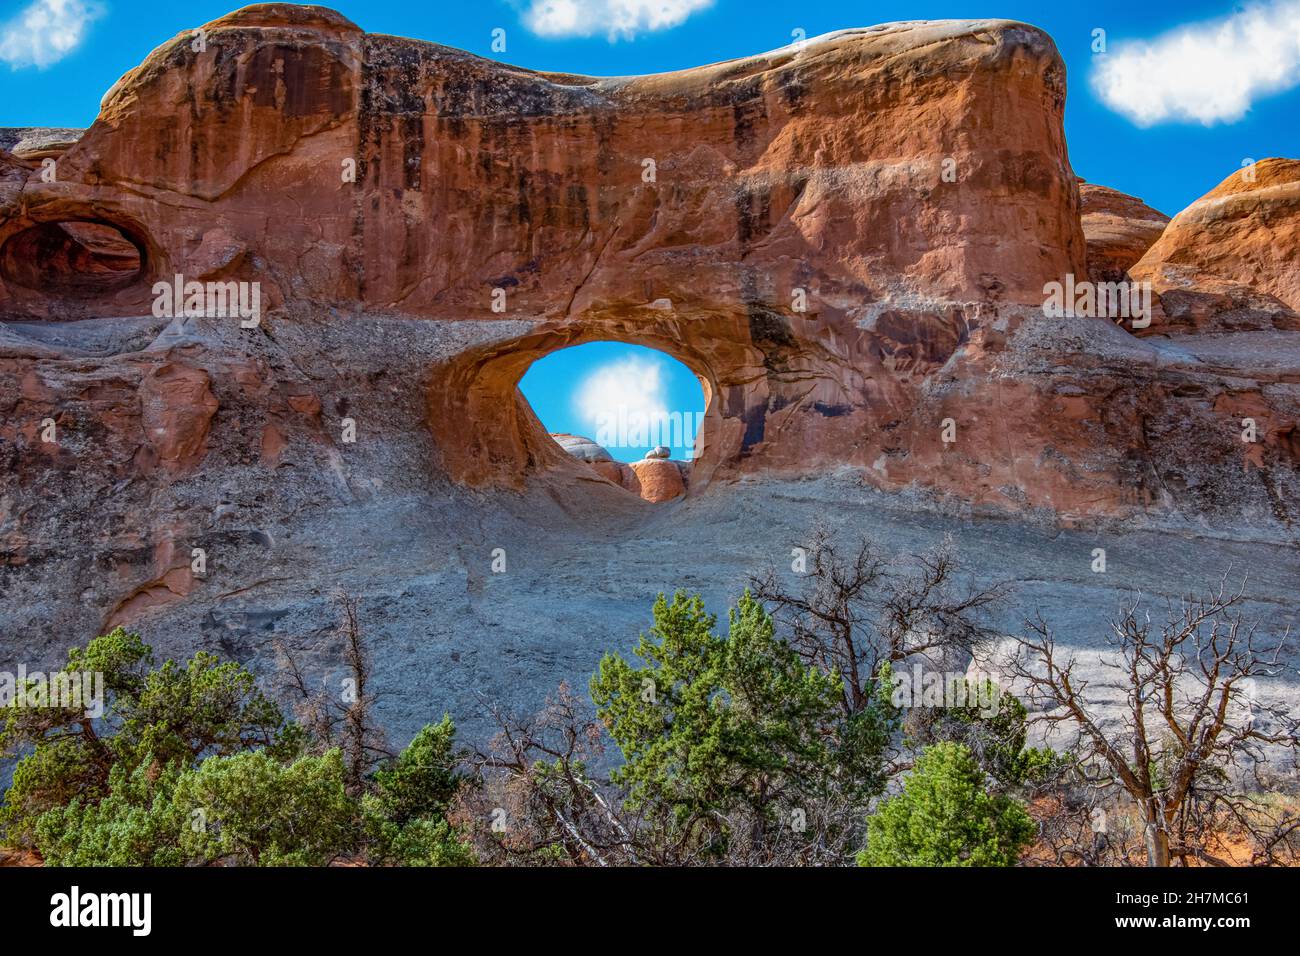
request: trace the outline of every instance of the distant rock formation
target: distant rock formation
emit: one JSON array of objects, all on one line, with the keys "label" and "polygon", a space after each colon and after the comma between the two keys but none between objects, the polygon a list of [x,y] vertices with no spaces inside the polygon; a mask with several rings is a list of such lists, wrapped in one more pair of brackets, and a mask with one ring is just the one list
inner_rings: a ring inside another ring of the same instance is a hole
[{"label": "distant rock formation", "polygon": [[1080,181],[1081,221],[1087,247],[1087,261],[1089,277],[1093,282],[1118,282],[1128,279],[1128,271],[1160,237],[1170,220],[1168,216],[1149,207],[1140,200],[1110,188]]},{"label": "distant rock formation", "polygon": [[1174,218],[1158,240],[1130,270],[1135,278],[1151,281],[1178,323],[1202,329],[1300,328],[1295,313],[1300,311],[1300,160],[1269,158],[1237,171]]},{"label": "distant rock formation", "polygon": [[589,438],[563,433],[554,433],[550,436],[569,454],[586,463],[604,478],[652,503],[661,503],[685,496],[689,480],[690,464],[669,459],[670,450],[662,446],[649,450],[643,460],[627,464],[615,461],[607,450]]},{"label": "distant rock formation", "polygon": [[566,452],[574,457],[589,463],[609,462],[613,460],[608,451],[590,438],[563,433],[552,433],[550,437],[556,441]]}]

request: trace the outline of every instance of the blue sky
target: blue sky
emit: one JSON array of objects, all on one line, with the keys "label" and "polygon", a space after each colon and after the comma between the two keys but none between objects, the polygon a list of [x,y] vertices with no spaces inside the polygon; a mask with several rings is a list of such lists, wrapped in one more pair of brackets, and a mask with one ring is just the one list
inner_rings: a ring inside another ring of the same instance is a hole
[{"label": "blue sky", "polygon": [[[747,55],[786,45],[799,29],[809,38],[832,30],[899,20],[996,17],[1023,20],[1049,31],[1063,54],[1069,75],[1066,127],[1072,164],[1081,177],[1131,193],[1172,216],[1249,159],[1300,154],[1300,0],[1267,0],[1246,4],[1222,0],[1090,0],[1086,2],[1019,2],[1012,0],[869,2],[762,0],[479,0],[463,4],[336,0],[330,4],[368,31],[423,38],[531,68],[608,75],[667,71]],[[143,0],[0,0],[0,126],[85,126],[94,120],[102,93],[161,42],[239,7],[238,0],[193,0],[183,3]],[[561,371],[532,375],[530,398],[552,430],[573,430],[573,386],[638,352],[625,346],[604,346],[550,359]],[[696,407],[700,396],[694,379],[665,371],[651,403],[674,410]],[[492,52],[493,30],[505,30],[506,52]],[[1105,56],[1095,53],[1098,29],[1105,32]],[[554,395],[539,395],[542,380]]]},{"label": "blue sky", "polygon": [[551,432],[584,435],[601,443],[617,461],[637,461],[654,445],[668,445],[674,458],[690,458],[704,407],[703,391],[697,378],[685,365],[655,349],[610,342],[596,342],[561,350],[533,363],[519,385],[535,412]]}]

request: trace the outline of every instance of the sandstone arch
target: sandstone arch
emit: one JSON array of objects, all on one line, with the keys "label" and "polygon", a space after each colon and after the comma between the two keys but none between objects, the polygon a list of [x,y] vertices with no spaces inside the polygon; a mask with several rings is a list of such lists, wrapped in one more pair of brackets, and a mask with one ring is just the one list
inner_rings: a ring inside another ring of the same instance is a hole
[{"label": "sandstone arch", "polygon": [[461,352],[432,371],[427,388],[429,425],[443,457],[443,465],[455,480],[468,484],[521,485],[528,476],[547,471],[573,469],[573,461],[551,438],[517,387],[525,371],[537,360],[563,349],[592,342],[612,341],[654,348],[683,363],[695,373],[705,396],[705,418],[697,441],[700,454],[692,467],[692,490],[700,490],[716,475],[735,470],[746,451],[747,432],[752,438],[751,420],[762,415],[768,399],[762,354],[736,330],[692,331],[688,339],[682,333],[683,318],[669,315],[616,327],[595,318],[527,332]]},{"label": "sandstone arch", "polygon": [[[96,124],[58,156],[58,181],[46,182],[18,155],[0,154],[0,243],[43,222],[104,221],[137,242],[143,280],[89,301],[64,301],[0,275],[0,316],[11,320],[136,319],[149,314],[149,282],[173,276],[259,282],[267,321],[255,332],[199,323],[158,337],[156,355],[119,349],[123,368],[182,346],[227,408],[251,402],[249,414],[219,416],[217,431],[265,417],[257,403],[280,391],[304,408],[331,407],[330,396],[393,382],[389,418],[432,442],[418,454],[464,484],[515,484],[563,465],[513,388],[530,360],[564,346],[605,339],[662,347],[710,384],[700,482],[732,475],[805,475],[845,468],[878,489],[918,488],[978,506],[1088,517],[1170,506],[1181,487],[1201,496],[1185,509],[1285,509],[1294,469],[1276,467],[1296,418],[1288,370],[1256,369],[1248,355],[1291,356],[1290,339],[1256,349],[1167,350],[1155,340],[1174,326],[1280,332],[1299,327],[1290,302],[1294,167],[1261,163],[1256,188],[1179,217],[1131,272],[1161,267],[1162,323],[1140,341],[1103,320],[1043,318],[1044,283],[1087,273],[1079,191],[1064,140],[1065,68],[1051,39],[1030,25],[1006,20],[914,22],[845,30],[764,54],[656,76],[600,78],[526,70],[432,43],[365,33],[340,15],[320,8],[261,3],[206,24],[207,52],[194,51],[189,30],[164,43],[106,94]],[[1220,295],[1177,308],[1201,272],[1239,284],[1250,277],[1231,262],[1187,263],[1178,237],[1217,227],[1239,220],[1270,218],[1276,299],[1258,320]],[[14,433],[49,414],[60,384],[72,389],[80,371],[29,364],[64,352],[49,332],[1,330],[11,361],[3,385],[25,403],[7,426]],[[1234,404],[1215,400],[1243,379],[1270,413],[1265,448],[1243,449]],[[354,494],[318,413],[290,450],[306,462],[323,447],[331,479]],[[418,355],[366,354],[379,320],[401,326]],[[270,421],[261,443],[276,462],[290,427]],[[1235,487],[1243,462],[1268,474],[1245,500]],[[132,432],[134,410],[86,411]],[[131,378],[106,357],[104,378]],[[492,308],[496,289],[509,291],[505,313]],[[110,465],[125,474],[139,467],[129,455]],[[1132,222],[1116,224],[1128,256]],[[363,482],[400,480],[376,468]],[[234,462],[249,443],[228,438]],[[960,440],[940,438],[951,418]]]},{"label": "sandstone arch", "polygon": [[[585,341],[608,339],[660,346],[708,379],[712,393],[701,481],[742,471],[803,472],[842,465],[869,466],[882,484],[965,482],[965,470],[937,467],[924,453],[958,381],[977,383],[1048,279],[1083,271],[1084,245],[1063,134],[1064,72],[1056,47],[1043,32],[1014,21],[907,23],[846,30],[767,54],[657,76],[600,78],[529,71],[430,43],[364,33],[338,14],[316,8],[263,3],[206,24],[207,52],[194,51],[188,31],[163,44],[105,95],[97,123],[60,157],[57,184],[29,177],[20,189],[23,214],[47,219],[87,208],[145,238],[149,278],[232,279],[260,283],[266,331],[389,314],[425,324],[443,343],[424,380],[428,422],[447,473],[463,483],[518,482],[549,460],[512,390],[529,356]],[[101,317],[145,315],[148,288],[134,287],[95,307]],[[2,283],[0,310],[42,314],[26,290]],[[509,291],[504,314],[491,307],[497,289]]]}]

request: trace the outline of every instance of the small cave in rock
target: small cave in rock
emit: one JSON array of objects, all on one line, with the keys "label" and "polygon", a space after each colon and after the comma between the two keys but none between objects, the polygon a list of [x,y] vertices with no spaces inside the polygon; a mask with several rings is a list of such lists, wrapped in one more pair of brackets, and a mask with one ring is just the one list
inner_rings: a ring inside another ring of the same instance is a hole
[{"label": "small cave in rock", "polygon": [[103,222],[77,220],[39,223],[9,237],[0,249],[0,270],[6,280],[20,286],[49,294],[88,297],[110,293],[130,285],[140,276],[143,266],[141,248],[118,228]]},{"label": "small cave in rock", "polygon": [[565,452],[614,485],[655,504],[683,498],[691,485],[692,465],[702,450],[701,432],[705,418],[708,384],[682,362],[657,349],[620,342],[600,341],[560,349],[533,362],[518,384],[519,390],[551,438]]}]

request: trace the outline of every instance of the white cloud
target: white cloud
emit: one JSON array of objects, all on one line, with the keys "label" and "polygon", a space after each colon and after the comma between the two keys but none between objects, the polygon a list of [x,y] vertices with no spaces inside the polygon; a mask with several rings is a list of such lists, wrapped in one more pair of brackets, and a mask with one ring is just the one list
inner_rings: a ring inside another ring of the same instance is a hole
[{"label": "white cloud", "polygon": [[632,427],[647,428],[651,423],[663,421],[669,415],[663,364],[653,359],[630,357],[600,366],[589,374],[574,391],[574,409],[581,419],[599,429],[617,428],[620,420]]},{"label": "white cloud", "polygon": [[620,37],[631,38],[640,32],[655,31],[678,26],[694,13],[711,6],[713,0],[531,0],[523,16],[526,28],[539,35],[548,37],[587,36],[603,33],[612,41]]},{"label": "white cloud", "polygon": [[15,68],[34,66],[42,68],[52,65],[73,51],[84,39],[92,22],[103,14],[103,7],[92,0],[36,0],[11,19],[0,25],[0,60]]},{"label": "white cloud", "polygon": [[1166,121],[1195,121],[1206,125],[1241,120],[1256,99],[1300,85],[1300,0],[1275,0],[1271,3],[1250,6],[1222,19],[1186,25],[1147,42],[1140,41],[1121,46],[1101,60],[1092,77],[1094,89],[1107,105],[1143,127]]}]

